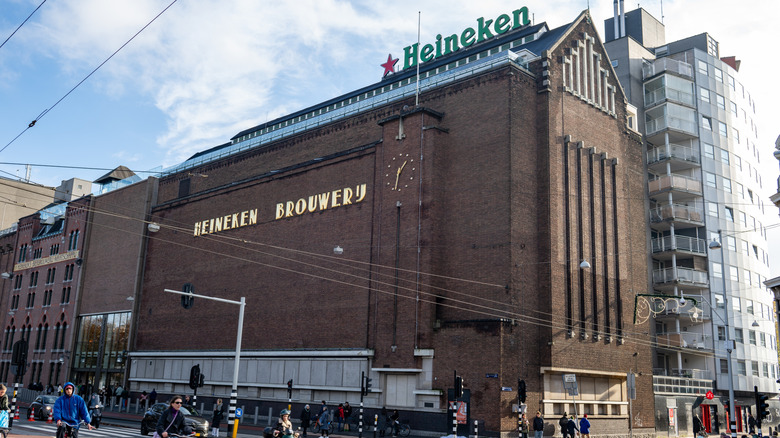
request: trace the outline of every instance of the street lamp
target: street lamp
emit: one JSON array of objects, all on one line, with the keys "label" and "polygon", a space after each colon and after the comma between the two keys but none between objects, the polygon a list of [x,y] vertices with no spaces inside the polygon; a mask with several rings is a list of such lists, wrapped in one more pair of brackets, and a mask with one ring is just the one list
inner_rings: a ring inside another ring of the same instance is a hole
[{"label": "street lamp", "polygon": [[731,355],[734,347],[734,343],[730,338],[729,315],[729,307],[728,296],[726,290],[725,263],[723,248],[721,242],[723,239],[722,230],[718,230],[719,240],[713,240],[708,245],[710,250],[720,250],[722,268],[721,272],[723,292],[725,304],[724,308],[725,324],[725,338],[727,357],[728,391],[729,393],[729,425],[732,438],[736,438],[736,422],[735,413],[732,359]]}]

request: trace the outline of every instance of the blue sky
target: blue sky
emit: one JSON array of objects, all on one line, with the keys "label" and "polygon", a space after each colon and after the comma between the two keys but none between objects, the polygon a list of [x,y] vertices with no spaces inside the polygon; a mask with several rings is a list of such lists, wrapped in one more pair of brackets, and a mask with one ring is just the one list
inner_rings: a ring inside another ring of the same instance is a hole
[{"label": "blue sky", "polygon": [[[422,16],[421,41],[433,41],[436,34],[454,33],[473,25],[478,17],[492,18],[527,5],[537,23],[544,21],[552,28],[568,23],[589,6],[597,27],[603,34],[603,20],[612,16],[612,0],[528,0],[523,2],[398,0],[391,2],[322,0],[271,2],[252,0],[180,0],[60,103],[56,102],[170,4],[172,0],[48,0],[0,50],[0,149],[8,144],[45,110],[52,108],[0,154],[0,162],[33,163],[31,180],[52,187],[71,177],[93,180],[107,171],[46,167],[40,165],[79,166],[109,169],[122,164],[137,171],[175,165],[198,151],[229,141],[239,131],[380,80],[388,53],[400,58],[404,47],[417,41],[418,10]],[[760,145],[764,148],[765,190],[774,191],[779,164],[771,156],[778,133],[780,92],[776,78],[780,62],[765,48],[779,39],[780,32],[774,22],[780,14],[780,1],[766,0],[746,2],[751,8],[738,8],[730,0],[657,0],[638,3],[659,19],[663,10],[667,42],[706,31],[720,42],[721,56],[736,55],[742,62],[740,77],[757,99]],[[40,4],[41,0],[0,0],[0,43]],[[24,166],[0,164],[0,175],[24,175]],[[637,2],[626,2],[627,11],[636,7]]]}]

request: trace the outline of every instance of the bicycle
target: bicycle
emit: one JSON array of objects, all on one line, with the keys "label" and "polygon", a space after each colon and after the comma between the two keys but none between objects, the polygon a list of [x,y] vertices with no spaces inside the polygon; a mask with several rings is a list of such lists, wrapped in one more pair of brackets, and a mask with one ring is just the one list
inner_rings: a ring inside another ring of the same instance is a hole
[{"label": "bicycle", "polygon": [[[310,430],[314,432],[319,432],[321,429],[321,424],[319,420],[319,416],[312,421],[311,425]],[[328,425],[328,433],[331,434],[334,432],[334,426],[332,420]]]},{"label": "bicycle", "polygon": [[63,420],[61,426],[57,426],[56,438],[73,438],[73,431],[82,425],[86,424],[82,419],[77,426],[72,425],[64,421]]},{"label": "bicycle", "polygon": [[[397,426],[398,430],[398,436],[403,437],[408,437],[411,432],[411,427],[407,424],[396,421]],[[393,424],[388,424],[385,432],[385,436],[395,436],[394,434],[395,430],[394,429]]]}]

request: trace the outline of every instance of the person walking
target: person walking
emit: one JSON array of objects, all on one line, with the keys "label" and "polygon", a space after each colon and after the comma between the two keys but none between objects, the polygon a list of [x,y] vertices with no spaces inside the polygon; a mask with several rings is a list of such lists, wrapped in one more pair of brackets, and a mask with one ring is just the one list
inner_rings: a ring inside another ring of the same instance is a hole
[{"label": "person walking", "polygon": [[387,424],[388,413],[386,407],[383,406],[378,416],[377,421],[377,428],[379,432],[379,437],[384,437],[386,432]]},{"label": "person walking", "polygon": [[583,416],[580,420],[579,425],[579,431],[582,438],[590,438],[589,435],[590,435],[589,430],[591,426],[591,425],[587,417],[587,414],[583,414]]},{"label": "person walking", "polygon": [[64,394],[58,398],[55,402],[53,410],[53,419],[56,423],[57,427],[57,437],[63,437],[66,425],[71,427],[71,438],[77,438],[81,420],[87,424],[89,430],[92,430],[91,418],[84,400],[79,396],[74,394],[75,390],[74,384],[70,382],[66,382],[63,389]]},{"label": "person walking", "polygon": [[561,430],[562,438],[567,438],[568,436],[568,419],[567,414],[565,411],[562,416],[559,420],[559,425]]},{"label": "person walking", "polygon": [[335,413],[337,422],[337,431],[343,431],[344,422],[345,416],[344,409],[344,405],[340,403]]},{"label": "person walking", "polygon": [[310,426],[311,418],[311,414],[310,405],[306,404],[302,410],[299,418],[301,422],[302,437],[307,437],[307,430]]},{"label": "person walking", "polygon": [[533,426],[534,434],[535,438],[543,438],[544,420],[540,411],[537,411],[535,417],[533,421]]},{"label": "person walking", "polygon": [[351,426],[350,425],[350,420],[352,417],[353,411],[348,401],[347,400],[344,404],[344,408],[345,428],[348,431]]},{"label": "person walking", "polygon": [[525,413],[522,413],[520,420],[519,428],[522,438],[528,438],[529,427],[529,423],[528,421]]},{"label": "person walking", "polygon": [[570,416],[570,417],[567,423],[567,431],[568,435],[570,438],[574,438],[579,431],[579,430],[573,416]]},{"label": "person walking", "polygon": [[320,438],[329,436],[329,427],[331,419],[330,418],[330,413],[328,410],[327,406],[325,406],[323,400],[323,404],[321,414],[319,415],[320,433]]},{"label": "person walking", "polygon": [[157,401],[157,394],[155,389],[153,387],[153,389],[149,395],[149,400],[150,406],[155,404]]},{"label": "person walking", "polygon": [[223,403],[220,397],[216,402],[213,412],[212,417],[211,432],[211,436],[216,438],[219,437],[219,430],[221,422],[224,417],[224,408]]}]

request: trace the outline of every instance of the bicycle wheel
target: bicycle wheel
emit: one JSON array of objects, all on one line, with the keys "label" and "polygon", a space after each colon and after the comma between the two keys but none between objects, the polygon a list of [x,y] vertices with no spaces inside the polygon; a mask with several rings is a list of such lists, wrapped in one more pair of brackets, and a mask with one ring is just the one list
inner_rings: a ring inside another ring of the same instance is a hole
[{"label": "bicycle wheel", "polygon": [[334,426],[332,421],[328,426],[328,430],[329,434],[335,433],[334,432]]},{"label": "bicycle wheel", "polygon": [[411,430],[409,426],[405,424],[401,424],[399,427],[399,435],[402,437],[407,437],[411,434]]}]

